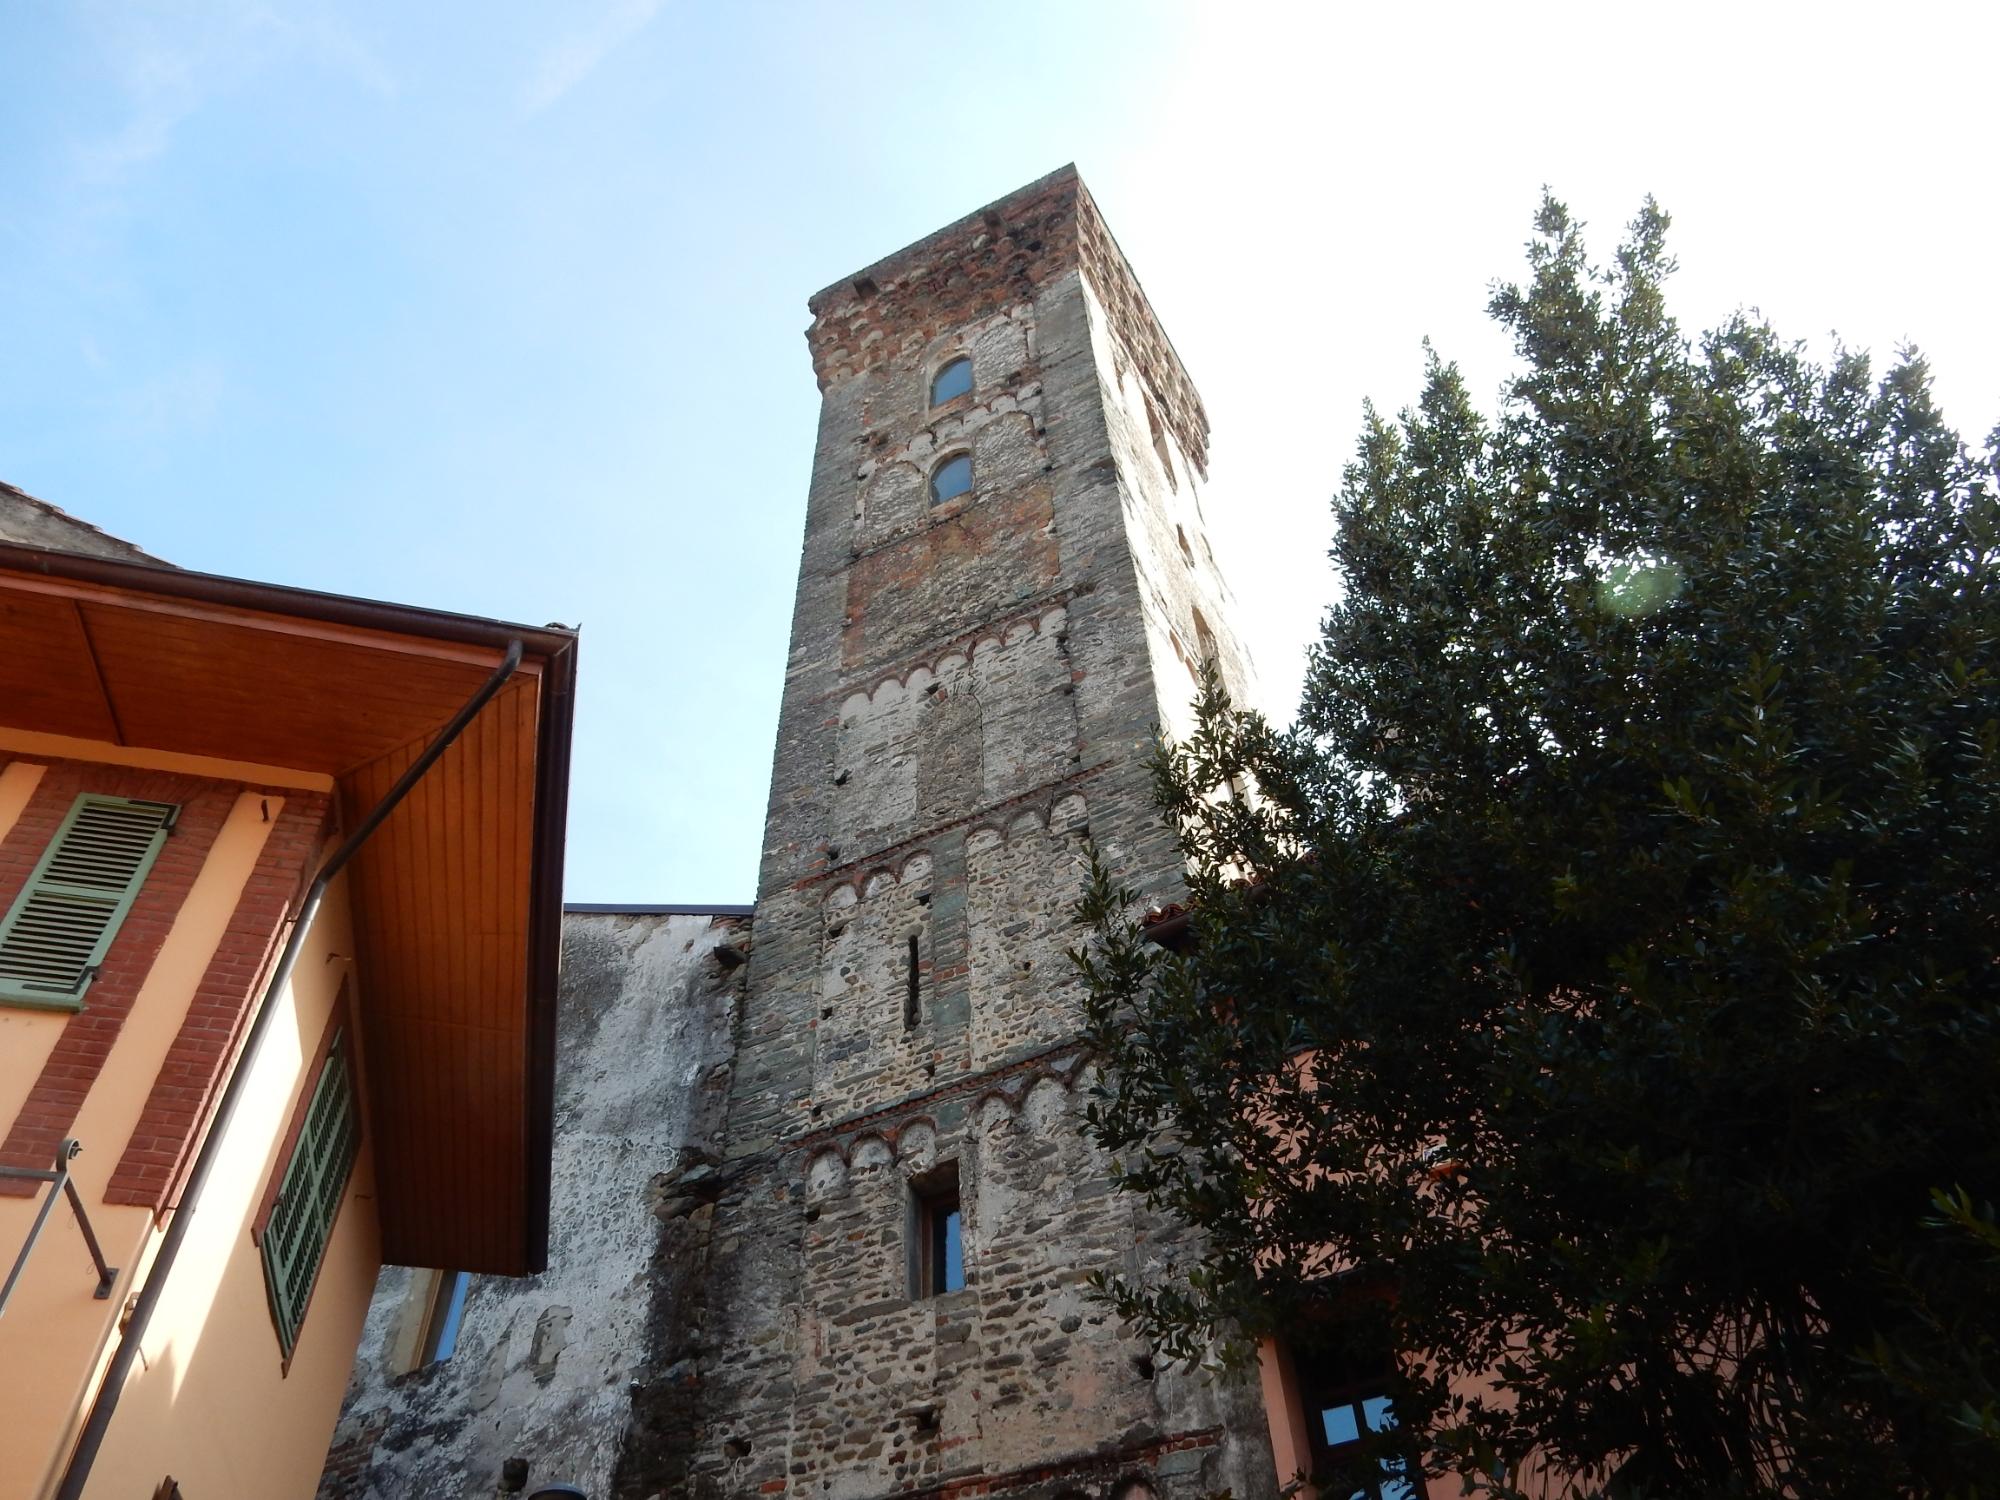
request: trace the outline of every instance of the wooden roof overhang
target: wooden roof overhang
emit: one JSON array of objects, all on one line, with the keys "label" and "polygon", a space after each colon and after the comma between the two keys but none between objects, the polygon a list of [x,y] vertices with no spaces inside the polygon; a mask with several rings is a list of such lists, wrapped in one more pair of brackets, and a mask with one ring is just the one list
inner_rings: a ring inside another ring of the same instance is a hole
[{"label": "wooden roof overhang", "polygon": [[0,542],[0,723],[11,728],[324,774],[334,779],[346,827],[354,827],[499,665],[510,641],[523,642],[521,666],[354,857],[349,867],[365,1058],[385,1261],[502,1274],[532,1274],[546,1268],[562,866],[576,651],[576,634]]}]

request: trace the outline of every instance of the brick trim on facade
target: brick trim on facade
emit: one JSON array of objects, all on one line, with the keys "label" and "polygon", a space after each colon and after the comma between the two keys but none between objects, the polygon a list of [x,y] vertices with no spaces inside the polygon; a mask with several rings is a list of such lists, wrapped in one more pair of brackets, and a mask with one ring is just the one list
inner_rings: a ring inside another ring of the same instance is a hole
[{"label": "brick trim on facade", "polygon": [[350,1425],[344,1422],[329,1451],[321,1482],[321,1494],[345,1495],[362,1493],[364,1479],[372,1464],[377,1446],[388,1433],[391,1424],[389,1412],[383,1411],[357,1420]]},{"label": "brick trim on facade", "polygon": [[149,1092],[145,1107],[105,1191],[104,1202],[163,1210],[175,1204],[195,1147],[210,1121],[224,1080],[238,1052],[253,1002],[265,985],[286,926],[317,862],[316,855],[332,826],[332,799],[326,794],[292,790],[277,794],[286,799]]},{"label": "brick trim on facade", "polygon": [[[240,784],[180,774],[55,758],[24,758],[48,768],[0,849],[0,913],[12,906],[77,796],[88,793],[177,804],[180,813],[87,992],[83,1008],[70,1016],[0,1147],[0,1165],[46,1169],[74,1123],[173,924],[239,794]],[[40,1191],[41,1183],[0,1178],[0,1196],[25,1197]]]},{"label": "brick trim on facade", "polygon": [[1073,166],[1065,167],[826,288],[808,300],[814,320],[806,332],[820,391],[949,332],[1036,296],[1040,288],[1075,269],[1087,280],[1103,307],[1114,339],[1129,353],[1183,452],[1206,478],[1210,426],[1201,400],[1141,286]]}]

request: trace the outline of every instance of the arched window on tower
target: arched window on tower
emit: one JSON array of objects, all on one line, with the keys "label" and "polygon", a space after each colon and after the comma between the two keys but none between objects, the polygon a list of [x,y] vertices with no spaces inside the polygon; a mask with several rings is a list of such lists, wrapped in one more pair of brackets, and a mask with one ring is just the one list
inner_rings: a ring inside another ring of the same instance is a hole
[{"label": "arched window on tower", "polygon": [[942,405],[960,396],[970,393],[973,387],[973,371],[969,357],[961,356],[949,361],[934,374],[930,390],[930,405],[934,407]]},{"label": "arched window on tower", "polygon": [[961,452],[945,459],[933,470],[930,481],[931,504],[938,504],[968,493],[972,487],[972,463],[970,454]]}]

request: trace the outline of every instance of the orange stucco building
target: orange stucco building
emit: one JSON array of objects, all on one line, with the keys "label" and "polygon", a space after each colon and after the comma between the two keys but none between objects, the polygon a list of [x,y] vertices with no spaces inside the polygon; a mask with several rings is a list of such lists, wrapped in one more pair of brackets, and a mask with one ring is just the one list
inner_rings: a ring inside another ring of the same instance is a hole
[{"label": "orange stucco building", "polygon": [[314,1491],[378,1270],[385,1261],[509,1275],[538,1272],[546,1261],[556,962],[575,635],[213,577],[171,568],[0,486],[0,1279],[0,1500],[309,1496]]}]

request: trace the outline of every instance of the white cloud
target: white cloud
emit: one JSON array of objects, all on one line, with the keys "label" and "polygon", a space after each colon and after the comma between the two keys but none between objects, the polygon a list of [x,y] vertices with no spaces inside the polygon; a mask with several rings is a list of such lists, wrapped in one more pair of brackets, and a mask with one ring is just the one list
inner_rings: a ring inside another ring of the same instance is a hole
[{"label": "white cloud", "polygon": [[175,127],[197,107],[201,96],[194,60],[187,49],[168,42],[139,22],[113,27],[105,40],[128,100],[130,112],[124,123],[110,135],[77,144],[76,159],[79,178],[87,184],[106,184],[122,178],[131,170],[165,153]]},{"label": "white cloud", "polygon": [[[1668,243],[1684,267],[1668,285],[1669,305],[1691,334],[1751,304],[1823,358],[1833,328],[1885,368],[1906,336],[1931,356],[1940,406],[1975,442],[1991,427],[2000,379],[2000,321],[1985,290],[1995,227],[1994,195],[1976,191],[1991,130],[1984,75],[1999,32],[1995,7],[1905,6],[1892,26],[1852,0],[1813,9],[1692,2],[1665,13],[1576,4],[1459,5],[1200,7],[1152,84],[1157,102],[1076,154],[1203,394],[1215,433],[1213,485],[1203,496],[1215,550],[1238,595],[1234,621],[1257,655],[1267,712],[1288,720],[1335,580],[1324,553],[1333,535],[1328,506],[1353,447],[1364,395],[1392,413],[1420,391],[1423,336],[1462,368],[1475,399],[1490,410],[1513,361],[1511,341],[1485,311],[1490,282],[1523,274],[1522,243],[1544,182],[1587,222],[1590,250],[1606,259],[1648,191],[1675,217]],[[1922,78],[1921,105],[1881,103]]]},{"label": "white cloud", "polygon": [[396,92],[395,79],[377,55],[335,16],[317,5],[293,6],[288,14],[256,0],[230,5],[97,8],[91,18],[101,51],[124,91],[130,112],[123,124],[107,135],[78,143],[74,151],[79,182],[108,187],[169,150],[176,129],[214,94],[271,67],[303,60],[345,77],[381,97]]},{"label": "white cloud", "polygon": [[665,0],[620,0],[593,26],[566,38],[543,53],[523,94],[523,108],[532,115],[558,102],[617,49],[645,29],[661,9]]}]

